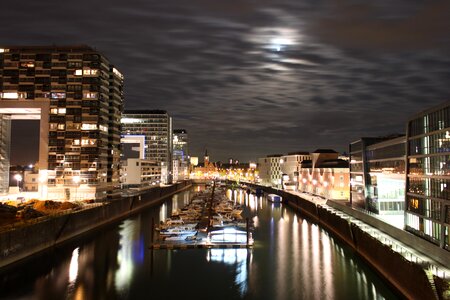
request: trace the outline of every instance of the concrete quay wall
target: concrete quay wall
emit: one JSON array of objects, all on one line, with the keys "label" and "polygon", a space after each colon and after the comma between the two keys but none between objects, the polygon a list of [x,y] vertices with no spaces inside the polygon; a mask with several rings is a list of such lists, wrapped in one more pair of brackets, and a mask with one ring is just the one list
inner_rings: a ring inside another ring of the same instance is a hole
[{"label": "concrete quay wall", "polygon": [[404,297],[408,299],[434,299],[439,298],[424,270],[420,265],[409,261],[392,249],[370,235],[348,220],[312,202],[290,193],[273,188],[246,183],[249,187],[262,189],[266,193],[273,193],[283,197],[283,202],[293,208],[306,217],[311,219],[346,243],[368,263],[394,288]]},{"label": "concrete quay wall", "polygon": [[157,205],[166,200],[166,198],[191,186],[191,182],[187,181],[164,187],[157,187],[116,200],[102,203],[103,204],[91,208],[60,215],[53,217],[47,217],[41,221],[37,220],[16,228],[6,231],[0,233],[0,269],[36,254],[92,230],[119,220],[138,212],[146,207]]}]

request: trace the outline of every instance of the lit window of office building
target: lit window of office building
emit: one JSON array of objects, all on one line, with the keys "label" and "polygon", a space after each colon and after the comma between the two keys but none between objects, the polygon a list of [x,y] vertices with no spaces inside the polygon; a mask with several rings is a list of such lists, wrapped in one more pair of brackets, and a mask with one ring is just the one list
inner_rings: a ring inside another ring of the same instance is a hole
[{"label": "lit window of office building", "polygon": [[[16,119],[31,119],[40,120],[39,168],[39,188],[40,198],[61,199],[71,200],[78,199],[95,199],[99,200],[120,195],[119,169],[120,149],[120,122],[123,100],[123,76],[101,53],[87,46],[34,46],[30,47],[4,47],[0,53],[0,111],[3,128],[8,129],[6,123]],[[3,164],[9,164],[10,155],[5,151],[9,146],[8,133],[2,133],[1,152],[5,154],[2,160]]]},{"label": "lit window of office building", "polygon": [[449,250],[450,212],[450,101],[441,105],[419,113],[409,120],[407,126],[407,171],[405,228],[410,231],[427,239],[443,248]]}]

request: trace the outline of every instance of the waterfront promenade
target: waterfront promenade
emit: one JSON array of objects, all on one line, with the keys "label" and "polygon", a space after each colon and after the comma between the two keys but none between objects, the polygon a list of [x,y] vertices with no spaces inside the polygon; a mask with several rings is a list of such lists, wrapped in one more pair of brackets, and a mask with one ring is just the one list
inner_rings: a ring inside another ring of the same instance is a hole
[{"label": "waterfront promenade", "polygon": [[[384,232],[375,226],[369,224],[358,218],[353,214],[347,212],[352,211],[358,212],[360,211],[349,207],[345,204],[338,201],[334,201],[306,193],[290,191],[289,193],[296,195],[323,207],[356,225],[384,244],[390,246],[395,251],[402,255],[406,259],[420,264],[425,268],[427,268],[436,276],[450,280],[450,264],[445,265],[445,261],[441,262],[428,254],[419,251],[411,245],[407,245],[394,237]],[[384,221],[373,214],[369,214],[367,218],[372,218],[380,221]],[[430,243],[430,248],[437,248]],[[409,235],[409,233],[403,230],[405,234]]]},{"label": "waterfront promenade", "polygon": [[[257,186],[251,183],[244,183],[249,186],[259,187],[267,193],[274,193],[283,196],[283,202],[310,218],[344,241],[350,246],[402,294],[407,298],[422,299],[434,298],[439,299],[446,299],[450,297],[449,291],[450,285],[450,253],[427,241],[406,231],[390,225],[380,219],[352,208],[346,205],[347,201],[326,199],[313,194],[281,190],[263,186]],[[427,292],[419,296],[421,292],[426,290]]]}]

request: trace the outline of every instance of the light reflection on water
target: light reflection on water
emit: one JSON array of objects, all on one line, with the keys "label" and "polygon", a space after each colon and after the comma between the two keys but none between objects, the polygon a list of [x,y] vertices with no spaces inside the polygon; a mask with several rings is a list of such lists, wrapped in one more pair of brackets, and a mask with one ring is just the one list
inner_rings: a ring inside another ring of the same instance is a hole
[{"label": "light reflection on water", "polygon": [[239,288],[240,293],[243,297],[246,293],[248,288],[248,263],[251,263],[251,258],[252,254],[250,249],[208,249],[207,256],[207,262],[218,262],[234,266],[236,274],[235,277],[235,283]]},{"label": "light reflection on water", "polygon": [[[128,299],[149,298],[149,289],[155,299],[166,299],[168,289],[173,295],[172,299],[197,297],[200,290],[191,288],[201,282],[209,283],[200,287],[202,293],[217,299],[375,299],[395,297],[377,277],[346,248],[315,224],[308,222],[285,205],[268,202],[265,198],[241,192],[227,190],[228,196],[238,203],[247,205],[243,215],[253,220],[255,246],[252,250],[242,249],[224,249],[160,250],[152,251],[148,250],[151,240],[151,222],[165,220],[174,209],[183,207],[193,195],[187,192],[179,194],[160,206],[127,219],[114,227],[104,229],[94,236],[79,241],[65,250],[55,259],[42,259],[44,266],[35,269],[31,278],[12,278],[0,287],[0,299],[7,295],[12,295],[11,299],[21,298],[46,299]],[[29,270],[25,267],[14,274],[24,273]]]}]

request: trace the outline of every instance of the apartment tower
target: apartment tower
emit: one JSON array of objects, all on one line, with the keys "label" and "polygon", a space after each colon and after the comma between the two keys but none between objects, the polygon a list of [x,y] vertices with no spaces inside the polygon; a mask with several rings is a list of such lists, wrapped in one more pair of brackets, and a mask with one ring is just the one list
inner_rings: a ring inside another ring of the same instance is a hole
[{"label": "apartment tower", "polygon": [[9,164],[9,144],[8,123],[15,119],[40,119],[39,169],[39,190],[41,198],[73,200],[80,199],[93,199],[100,200],[120,196],[119,168],[120,152],[120,121],[123,104],[123,76],[109,61],[104,55],[89,46],[58,46],[0,47],[0,109],[2,128],[1,142],[2,164]]}]

